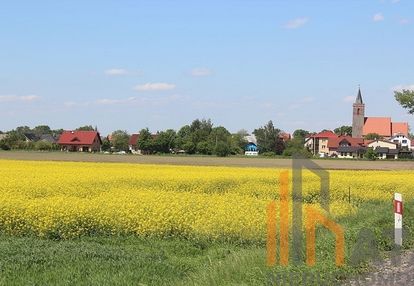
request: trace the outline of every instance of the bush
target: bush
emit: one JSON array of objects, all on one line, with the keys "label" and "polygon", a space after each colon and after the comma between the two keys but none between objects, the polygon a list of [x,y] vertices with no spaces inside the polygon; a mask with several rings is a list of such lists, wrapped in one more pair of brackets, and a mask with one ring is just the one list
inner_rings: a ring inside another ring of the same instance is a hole
[{"label": "bush", "polygon": [[231,152],[229,145],[224,142],[218,142],[215,148],[214,147],[214,152],[217,156],[221,157],[225,157],[229,155]]},{"label": "bush", "polygon": [[283,156],[289,156],[289,157],[296,154],[306,158],[311,158],[312,156],[311,152],[308,150],[304,148],[295,148],[289,147],[291,148],[286,148],[283,153]]},{"label": "bush", "polygon": [[372,148],[368,148],[365,154],[364,153],[364,158],[365,158],[369,160],[375,160],[377,159],[377,155],[376,151]]},{"label": "bush", "polygon": [[268,157],[272,157],[276,156],[276,153],[274,152],[265,152],[260,154],[263,156]]},{"label": "bush", "polygon": [[11,149],[9,144],[4,140],[0,140],[0,149],[5,150],[9,150]]},{"label": "bush", "polygon": [[35,150],[44,151],[49,151],[53,150],[53,144],[49,142],[41,141],[39,141],[35,143]]}]

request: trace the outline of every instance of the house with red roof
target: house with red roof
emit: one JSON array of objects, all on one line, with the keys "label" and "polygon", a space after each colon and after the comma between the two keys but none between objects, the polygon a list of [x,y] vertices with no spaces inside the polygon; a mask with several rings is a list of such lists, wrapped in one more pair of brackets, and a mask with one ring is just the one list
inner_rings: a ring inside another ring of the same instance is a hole
[{"label": "house with red roof", "polygon": [[305,137],[305,142],[304,146],[314,155],[316,155],[322,157],[329,155],[329,150],[328,143],[330,139],[334,138],[338,138],[338,134],[337,136],[334,132],[327,130],[322,131],[316,134],[310,135],[306,138]]},{"label": "house with red roof", "polygon": [[[132,134],[130,137],[128,145],[129,145],[129,150],[133,153],[137,154],[141,154],[142,153],[140,149],[138,148],[137,144],[140,137],[140,134]],[[157,137],[157,134],[151,134],[153,140],[154,139]]]},{"label": "house with red roof", "polygon": [[335,137],[329,138],[328,142],[329,156],[336,156],[340,158],[362,158],[366,150],[364,143],[364,139],[360,138],[354,138],[350,136],[339,136]]},{"label": "house with red roof", "polygon": [[362,99],[361,91],[359,88],[358,93],[355,101],[353,105],[352,137],[357,138],[362,138],[368,134],[373,133],[379,134],[382,137],[389,139],[397,134],[401,134],[407,137],[409,131],[409,127],[407,122],[393,122],[390,117],[365,117],[365,105]]},{"label": "house with red roof", "polygon": [[57,144],[61,146],[61,151],[80,152],[100,152],[102,143],[99,132],[95,131],[63,131],[58,140]]}]

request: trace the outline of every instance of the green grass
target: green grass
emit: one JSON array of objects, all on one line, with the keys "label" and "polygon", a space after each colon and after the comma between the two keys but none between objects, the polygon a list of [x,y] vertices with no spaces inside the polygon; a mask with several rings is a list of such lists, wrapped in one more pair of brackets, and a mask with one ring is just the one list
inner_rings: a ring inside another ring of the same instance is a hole
[{"label": "green grass", "polygon": [[[34,237],[15,237],[0,235],[0,285],[7,285],[216,285],[277,285],[277,275],[287,276],[294,285],[304,284],[301,281],[303,275],[320,277],[326,285],[336,285],[345,278],[369,270],[368,261],[362,261],[356,265],[351,265],[351,256],[357,240],[359,230],[367,226],[375,235],[378,247],[383,256],[392,248],[392,237],[383,234],[385,229],[393,229],[393,212],[391,203],[373,202],[359,206],[360,212],[355,216],[342,218],[339,222],[345,228],[347,245],[346,250],[347,266],[339,269],[334,266],[334,241],[332,235],[324,229],[319,229],[317,235],[317,265],[311,269],[303,264],[286,267],[277,266],[269,268],[265,263],[265,247],[263,242],[237,242],[190,240],[172,238],[112,237],[108,236],[84,237],[72,240],[53,240]],[[412,203],[406,204],[404,224],[410,232],[414,227]],[[412,248],[414,244],[413,236],[406,236],[404,248]],[[312,282],[308,279],[306,285],[317,285],[321,283],[317,280]]]}]

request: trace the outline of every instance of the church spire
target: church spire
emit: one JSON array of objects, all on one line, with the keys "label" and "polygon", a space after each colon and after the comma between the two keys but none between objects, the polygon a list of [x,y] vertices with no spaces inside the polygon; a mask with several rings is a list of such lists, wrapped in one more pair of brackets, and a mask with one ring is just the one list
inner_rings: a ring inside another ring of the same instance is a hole
[{"label": "church spire", "polygon": [[359,86],[358,93],[355,103],[358,104],[363,104],[363,102],[360,88]]}]

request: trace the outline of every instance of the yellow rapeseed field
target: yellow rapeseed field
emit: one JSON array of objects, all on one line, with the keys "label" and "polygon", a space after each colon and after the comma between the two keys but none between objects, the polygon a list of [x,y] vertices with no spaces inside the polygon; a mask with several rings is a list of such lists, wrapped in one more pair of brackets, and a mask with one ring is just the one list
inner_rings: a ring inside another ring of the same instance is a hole
[{"label": "yellow rapeseed field", "polygon": [[[127,234],[165,236],[221,238],[231,239],[266,240],[266,206],[273,199],[278,200],[278,182],[281,169],[148,165],[104,163],[56,162],[36,162],[0,160],[0,230],[14,235],[33,234],[44,237],[74,238],[81,235],[96,234]],[[359,204],[367,200],[390,201],[394,192],[398,190],[407,199],[414,198],[411,190],[414,183],[414,171],[330,171],[331,181],[331,212],[335,217],[355,213]],[[309,172],[304,173],[304,199],[306,203],[317,203],[319,196],[319,182],[317,177]],[[348,203],[349,190],[351,190],[352,204]]]}]

